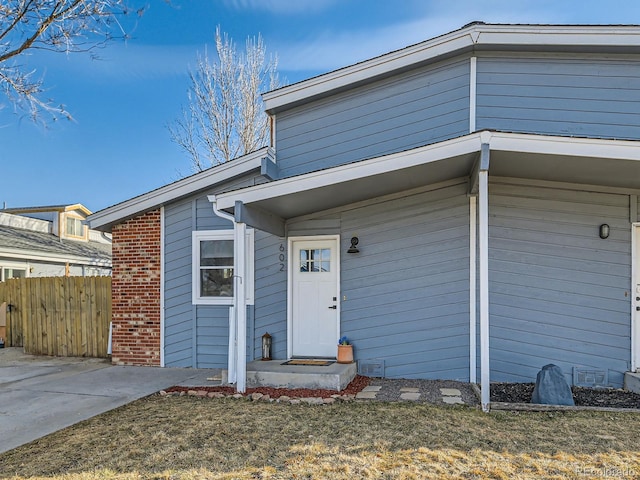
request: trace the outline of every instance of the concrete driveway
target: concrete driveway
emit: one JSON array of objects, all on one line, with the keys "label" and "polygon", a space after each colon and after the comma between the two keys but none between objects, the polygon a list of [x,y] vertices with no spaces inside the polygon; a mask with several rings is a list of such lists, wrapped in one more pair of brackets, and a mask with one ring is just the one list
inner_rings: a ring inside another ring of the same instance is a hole
[{"label": "concrete driveway", "polygon": [[174,385],[214,385],[206,379],[219,375],[219,371],[210,370],[140,367],[112,366],[107,360],[34,356],[23,354],[21,348],[0,348],[0,453],[4,452],[76,423]]}]

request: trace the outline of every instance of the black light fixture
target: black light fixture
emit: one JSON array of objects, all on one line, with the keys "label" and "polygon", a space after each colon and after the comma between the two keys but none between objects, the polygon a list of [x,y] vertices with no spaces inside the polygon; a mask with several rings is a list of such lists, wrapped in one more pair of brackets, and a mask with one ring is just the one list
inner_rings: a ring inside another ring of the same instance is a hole
[{"label": "black light fixture", "polygon": [[601,224],[599,228],[599,235],[601,239],[606,239],[609,237],[610,231],[610,226],[607,224]]},{"label": "black light fixture", "polygon": [[353,236],[350,241],[352,243],[347,251],[347,253],[359,253],[359,249],[357,247],[359,241],[358,237]]}]

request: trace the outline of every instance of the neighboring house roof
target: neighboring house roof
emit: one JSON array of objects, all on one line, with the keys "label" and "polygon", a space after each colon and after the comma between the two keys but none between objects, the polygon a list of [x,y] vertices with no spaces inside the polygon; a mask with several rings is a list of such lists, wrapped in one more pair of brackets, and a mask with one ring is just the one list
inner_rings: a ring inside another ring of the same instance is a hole
[{"label": "neighboring house roof", "polygon": [[39,206],[25,207],[13,207],[0,209],[0,212],[14,214],[19,214],[38,213],[55,211],[60,212],[79,211],[87,215],[88,215],[92,212],[83,205],[78,203],[79,204],[65,205]]},{"label": "neighboring house roof", "polygon": [[485,24],[481,22],[475,22],[452,32],[355,64],[262,94],[267,113],[274,113],[307,101],[335,93],[356,84],[364,83],[379,79],[417,65],[429,63],[466,52],[499,51],[575,52],[606,53],[610,52],[625,53],[637,53],[640,43],[640,25],[517,25]]},{"label": "neighboring house roof", "polygon": [[275,155],[271,147],[265,147],[256,151],[222,164],[210,168],[120,203],[94,213],[87,218],[90,228],[103,231],[109,232],[112,226],[149,211],[156,209],[165,204],[179,199],[248,173],[254,170],[260,170],[265,162],[272,162]]},{"label": "neighboring house roof", "polygon": [[36,260],[45,260],[68,261],[75,263],[107,266],[111,266],[111,245],[105,243],[69,241],[61,239],[53,234],[39,231],[28,230],[0,224],[0,256],[6,256]]}]

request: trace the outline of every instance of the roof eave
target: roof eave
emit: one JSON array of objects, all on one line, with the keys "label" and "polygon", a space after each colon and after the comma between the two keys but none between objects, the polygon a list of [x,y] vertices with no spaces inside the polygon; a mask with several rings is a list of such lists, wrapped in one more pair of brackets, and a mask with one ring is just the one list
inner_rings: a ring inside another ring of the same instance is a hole
[{"label": "roof eave", "polygon": [[270,113],[275,113],[285,107],[298,104],[304,101],[346,88],[351,85],[383,77],[415,65],[423,64],[478,48],[509,49],[526,47],[554,51],[559,47],[576,49],[589,47],[608,48],[619,48],[623,51],[640,46],[640,27],[635,26],[499,25],[473,24],[459,30],[343,68],[285,87],[263,94],[265,110]]},{"label": "roof eave", "polygon": [[164,186],[144,194],[125,201],[99,211],[89,216],[87,221],[91,229],[107,232],[111,232],[113,226],[131,218],[156,209],[168,203],[201,191],[255,170],[260,169],[262,158],[270,154],[271,147],[265,147],[256,151],[228,162]]}]

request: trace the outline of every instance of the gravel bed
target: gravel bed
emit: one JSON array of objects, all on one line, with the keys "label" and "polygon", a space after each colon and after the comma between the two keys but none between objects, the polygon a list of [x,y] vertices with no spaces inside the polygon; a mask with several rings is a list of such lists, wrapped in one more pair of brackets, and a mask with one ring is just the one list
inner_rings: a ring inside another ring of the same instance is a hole
[{"label": "gravel bed", "polygon": [[397,379],[377,378],[370,378],[369,386],[383,386],[374,399],[380,401],[402,401],[400,397],[402,388],[417,388],[421,395],[417,401],[421,402],[439,404],[444,405],[443,396],[440,390],[442,388],[460,390],[462,399],[466,405],[479,405],[478,400],[470,383],[448,380]]},{"label": "gravel bed", "polygon": [[[617,408],[633,408],[640,409],[640,394],[619,389],[598,389],[579,387],[572,387],[573,398],[576,406],[608,407]],[[491,401],[496,402],[519,403],[530,403],[535,383],[491,383]]]}]

